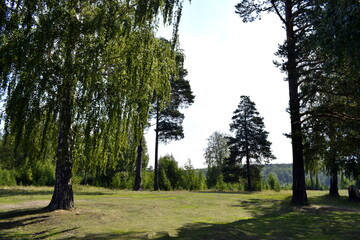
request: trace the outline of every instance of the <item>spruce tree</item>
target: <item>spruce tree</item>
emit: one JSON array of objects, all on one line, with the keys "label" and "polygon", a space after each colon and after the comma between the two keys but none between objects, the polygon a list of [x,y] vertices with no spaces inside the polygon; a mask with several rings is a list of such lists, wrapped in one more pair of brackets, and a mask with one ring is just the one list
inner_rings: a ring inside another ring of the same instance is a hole
[{"label": "spruce tree", "polygon": [[234,112],[230,126],[230,131],[234,133],[234,136],[230,142],[230,150],[233,152],[232,157],[237,160],[238,163],[245,159],[248,185],[247,189],[252,192],[253,188],[251,178],[251,163],[255,163],[260,164],[264,162],[266,163],[275,158],[271,151],[271,143],[267,140],[269,132],[265,131],[265,126],[262,118],[256,108],[255,103],[251,101],[249,96],[241,96],[240,99],[241,99],[237,109]]}]

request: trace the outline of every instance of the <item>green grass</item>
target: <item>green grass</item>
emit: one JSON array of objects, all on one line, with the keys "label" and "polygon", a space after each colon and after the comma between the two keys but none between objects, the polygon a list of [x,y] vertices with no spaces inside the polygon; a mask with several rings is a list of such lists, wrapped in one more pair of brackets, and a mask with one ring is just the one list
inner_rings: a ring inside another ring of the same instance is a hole
[{"label": "green grass", "polygon": [[313,191],[308,191],[309,205],[301,207],[290,205],[291,191],[247,193],[217,192],[148,192],[119,191],[100,188],[77,186],[75,190],[75,199],[76,209],[69,211],[61,211],[47,212],[42,209],[49,203],[53,188],[41,187],[26,187],[0,188],[0,239],[360,239],[360,203],[347,202],[346,191],[341,192],[342,198],[336,199],[327,197],[327,192]]}]

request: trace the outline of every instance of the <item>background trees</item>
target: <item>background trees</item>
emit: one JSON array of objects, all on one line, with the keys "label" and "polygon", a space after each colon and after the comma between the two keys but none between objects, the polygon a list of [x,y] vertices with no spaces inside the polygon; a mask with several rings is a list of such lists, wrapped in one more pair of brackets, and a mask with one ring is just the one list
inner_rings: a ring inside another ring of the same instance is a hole
[{"label": "background trees", "polygon": [[237,109],[234,111],[233,121],[230,125],[230,131],[234,133],[234,137],[231,139],[230,144],[231,155],[235,160],[241,162],[244,158],[246,162],[246,170],[248,185],[248,190],[252,191],[253,189],[251,177],[251,169],[250,165],[251,161],[259,164],[263,162],[266,163],[275,158],[272,154],[270,149],[271,143],[267,140],[268,134],[265,130],[263,119],[257,111],[254,102],[252,102],[248,96],[241,96],[240,99],[241,99]]},{"label": "background trees", "polygon": [[206,176],[207,184],[208,188],[212,188],[222,183],[223,178],[222,177],[222,173],[225,161],[229,157],[230,153],[228,145],[228,139],[225,134],[216,131],[207,139],[208,143],[204,153],[204,156],[206,160],[207,168],[207,172]]},{"label": "background trees", "polygon": [[[290,98],[291,135],[293,150],[293,201],[301,203],[306,202],[304,175],[303,144],[315,150],[313,156],[309,156],[310,151],[305,149],[307,160],[307,167],[316,166],[313,162],[323,159],[323,163],[333,177],[333,186],[330,191],[331,195],[337,195],[337,176],[343,165],[348,163],[348,158],[353,163],[357,161],[356,153],[345,153],[339,142],[346,142],[348,137],[353,140],[357,138],[351,132],[358,128],[359,123],[355,108],[359,109],[358,95],[354,89],[358,89],[359,70],[352,70],[359,65],[359,52],[358,43],[353,40],[358,38],[359,14],[359,1],[301,1],[295,0],[273,1],[263,1],[257,2],[244,0],[236,5],[237,13],[243,18],[244,22],[252,21],[258,18],[262,12],[275,12],[283,23],[286,31],[286,41],[279,49],[277,54],[285,59],[282,63],[276,63],[282,70],[287,72]],[[355,87],[350,89],[348,83]],[[351,146],[353,150],[358,148]]]}]

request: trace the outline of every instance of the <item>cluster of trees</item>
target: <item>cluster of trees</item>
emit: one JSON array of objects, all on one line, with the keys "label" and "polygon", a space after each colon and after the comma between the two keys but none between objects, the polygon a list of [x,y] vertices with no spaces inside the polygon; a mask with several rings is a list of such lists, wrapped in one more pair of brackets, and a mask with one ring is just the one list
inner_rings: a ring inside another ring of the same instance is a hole
[{"label": "cluster of trees", "polygon": [[205,176],[202,171],[198,171],[194,169],[192,165],[190,160],[185,164],[183,168],[180,168],[174,157],[170,154],[159,159],[159,185],[162,190],[202,190],[207,189]]},{"label": "cluster of trees", "polygon": [[236,7],[236,13],[240,15],[244,22],[250,22],[260,18],[262,13],[274,12],[283,23],[286,34],[286,40],[279,48],[277,54],[282,60],[275,63],[282,71],[286,72],[289,85],[289,110],[291,121],[291,132],[289,136],[292,142],[293,158],[293,202],[302,203],[307,201],[305,182],[305,170],[314,176],[322,167],[331,176],[330,195],[338,196],[338,174],[342,173],[352,178],[358,178],[360,171],[359,146],[360,134],[360,73],[359,69],[360,63],[360,2],[356,0],[329,0],[313,1],[291,0],[264,0],[260,1],[242,0]]},{"label": "cluster of trees", "polygon": [[[3,103],[0,118],[5,121],[4,133],[1,137],[1,170],[7,181],[13,182],[12,174],[23,183],[49,184],[54,183],[55,189],[48,209],[68,209],[74,206],[72,187],[73,173],[81,175],[84,182],[90,181],[121,185],[129,178],[134,179],[134,189],[141,189],[141,172],[147,162],[144,132],[150,118],[154,116],[156,123],[156,143],[179,139],[183,137],[181,124],[184,117],[179,110],[192,104],[194,100],[183,66],[184,56],[177,43],[177,32],[182,10],[182,0],[142,0],[108,1],[49,0],[37,1],[4,0],[0,2],[0,96]],[[291,122],[291,138],[293,150],[293,202],[307,202],[305,172],[313,179],[322,168],[330,175],[330,195],[338,195],[338,179],[339,173],[355,180],[360,176],[360,106],[360,4],[358,0],[329,0],[313,1],[291,0],[242,0],[236,7],[236,12],[245,22],[254,21],[264,13],[273,12],[279,16],[286,32],[286,40],[279,48],[277,54],[281,60],[275,64],[286,73],[289,86],[289,110]],[[263,122],[249,96],[242,96],[238,109],[234,112],[233,123],[229,126],[234,136],[222,136],[218,146],[227,146],[228,150],[205,154],[208,167],[208,176],[220,174],[225,182],[236,182],[241,177],[245,179],[248,190],[256,189],[261,170],[260,163],[273,159]],[[160,181],[167,182],[166,186],[175,189],[182,185],[169,185],[170,180],[165,171],[160,169],[156,150],[154,177],[154,189],[160,189]],[[160,13],[163,20],[174,28],[173,39],[168,40],[155,37]],[[194,175],[189,164],[189,178]],[[168,181],[160,179],[160,175],[167,176]],[[207,180],[209,186],[213,185],[209,176]]]},{"label": "cluster of trees", "polygon": [[[54,166],[55,177],[52,181],[55,185],[53,196],[48,208],[52,210],[73,208],[74,204],[72,187],[73,173],[80,173],[86,179],[94,178],[98,180],[121,179],[134,172],[140,173],[144,160],[144,132],[150,117],[150,112],[163,110],[172,100],[170,96],[175,84],[183,86],[175,80],[183,79],[186,71],[182,69],[184,56],[177,43],[177,32],[182,10],[182,0],[169,1],[165,0],[87,1],[48,0],[34,1],[5,0],[0,2],[0,99],[6,103],[2,106],[1,119],[5,121],[4,134],[2,138],[2,149],[9,149],[7,157],[2,158],[1,167],[9,171],[20,167],[32,183],[40,181],[35,175],[37,169],[47,169],[47,166]],[[173,26],[173,38],[169,40],[155,37],[160,15],[166,24]],[[137,175],[137,184],[141,183],[141,175]],[[179,107],[179,102],[174,108]]]},{"label": "cluster of trees", "polygon": [[227,183],[233,183],[246,182],[248,191],[259,190],[262,188],[262,181],[260,173],[262,168],[261,163],[267,163],[276,157],[271,153],[271,144],[267,139],[269,134],[265,129],[263,120],[256,108],[255,103],[251,101],[249,96],[241,96],[239,105],[234,112],[230,126],[230,130],[234,135],[228,135],[218,132],[214,132],[208,139],[208,144],[204,154],[208,166],[207,177],[207,185],[211,188],[216,186],[223,181]]}]

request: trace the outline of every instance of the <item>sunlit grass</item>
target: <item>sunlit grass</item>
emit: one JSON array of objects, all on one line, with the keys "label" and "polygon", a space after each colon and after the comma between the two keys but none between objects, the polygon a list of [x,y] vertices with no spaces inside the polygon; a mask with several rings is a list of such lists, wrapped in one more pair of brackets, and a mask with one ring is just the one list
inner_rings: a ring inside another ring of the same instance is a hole
[{"label": "sunlit grass", "polygon": [[[349,203],[346,199],[346,191],[341,192],[343,198],[337,199],[326,197],[327,192],[313,191],[308,191],[310,205],[299,207],[290,205],[291,191],[274,192],[270,191],[250,193],[216,192],[189,192],[185,191],[173,192],[144,192],[122,191],[76,185],[74,189],[76,209],[69,211],[63,211],[45,212],[41,210],[50,200],[53,188],[47,187],[30,187],[0,188],[0,239],[27,239],[38,238],[63,239],[215,239],[308,239],[311,233],[311,239],[329,239],[320,237],[324,234],[332,239],[343,239],[342,236],[351,236],[357,231],[356,227],[350,231],[349,226],[360,226],[359,203]],[[312,228],[307,233],[306,228]],[[337,234],[341,228],[341,234]]]}]

